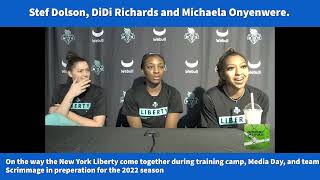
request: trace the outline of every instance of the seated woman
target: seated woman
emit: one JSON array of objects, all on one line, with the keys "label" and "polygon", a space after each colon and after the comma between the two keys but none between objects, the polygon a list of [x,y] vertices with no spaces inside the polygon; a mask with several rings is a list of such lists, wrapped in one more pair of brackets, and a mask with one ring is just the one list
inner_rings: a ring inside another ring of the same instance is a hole
[{"label": "seated woman", "polygon": [[203,102],[201,111],[202,123],[202,127],[227,127],[243,129],[243,124],[246,123],[243,110],[246,105],[250,103],[251,98],[250,93],[254,93],[254,102],[258,104],[262,109],[263,111],[261,119],[261,123],[266,123],[266,119],[269,106],[268,96],[260,90],[247,84],[249,76],[249,72],[246,58],[241,54],[230,47],[219,59],[219,61],[216,67],[219,77],[220,77],[218,85],[207,90],[203,95]]},{"label": "seated woman", "polygon": [[68,62],[67,66],[68,78],[67,83],[59,86],[53,97],[53,105],[49,109],[49,115],[46,116],[46,125],[76,125],[83,126],[100,127],[104,125],[106,120],[106,108],[105,97],[103,88],[97,86],[91,83],[90,76],[90,69],[88,61],[71,53],[68,53],[67,58]]},{"label": "seated woman", "polygon": [[129,89],[126,93],[122,109],[122,114],[126,115],[130,127],[139,128],[143,127],[152,128],[176,128],[179,120],[179,115],[183,112],[183,108],[180,93],[173,87],[169,85],[162,81],[163,76],[165,71],[165,61],[163,57],[159,54],[152,53],[148,53],[143,56],[141,64],[141,68],[145,76],[145,81],[142,83]]}]

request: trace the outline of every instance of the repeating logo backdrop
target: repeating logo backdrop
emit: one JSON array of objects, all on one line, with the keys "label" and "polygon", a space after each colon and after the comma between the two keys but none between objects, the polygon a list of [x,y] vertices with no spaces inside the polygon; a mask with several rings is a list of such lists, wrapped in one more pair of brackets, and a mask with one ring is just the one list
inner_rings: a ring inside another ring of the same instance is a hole
[{"label": "repeating logo backdrop", "polygon": [[232,47],[244,54],[248,60],[250,77],[249,84],[258,87],[268,94],[270,106],[268,117],[268,122],[274,129],[274,111],[275,97],[274,92],[275,82],[275,43],[274,28],[234,28],[212,27],[208,28],[196,27],[159,27],[137,28],[132,27],[112,28],[47,28],[46,33],[46,61],[47,77],[46,90],[49,95],[46,99],[45,113],[47,113],[55,87],[59,84],[65,83],[67,78],[66,67],[66,54],[70,49],[80,56],[89,60],[91,67],[91,78],[94,83],[103,87],[106,92],[108,121],[106,126],[114,126],[119,125],[119,113],[127,90],[135,83],[139,83],[143,74],[140,69],[141,57],[148,52],[154,52],[162,54],[166,60],[166,69],[164,81],[178,89],[181,94],[182,101],[184,105],[184,111],[179,122],[179,127],[197,127],[200,121],[199,110],[203,92],[218,83],[218,76],[215,67],[218,59],[227,48]]}]

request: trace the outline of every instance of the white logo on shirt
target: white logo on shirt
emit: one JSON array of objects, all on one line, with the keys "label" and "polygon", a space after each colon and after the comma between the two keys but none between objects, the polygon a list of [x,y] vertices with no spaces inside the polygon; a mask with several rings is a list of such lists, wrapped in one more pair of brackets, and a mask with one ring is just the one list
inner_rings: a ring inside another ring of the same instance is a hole
[{"label": "white logo on shirt", "polygon": [[147,119],[145,118],[143,117],[150,116],[148,117],[154,116],[152,117],[159,116],[167,115],[168,111],[168,107],[162,107],[160,108],[153,109],[145,108],[139,108],[139,115],[140,115],[142,119]]},{"label": "white logo on shirt", "polygon": [[238,115],[236,116],[225,116],[219,117],[219,125],[232,125],[241,124],[245,124],[245,116],[243,115]]},{"label": "white logo on shirt", "polygon": [[235,114],[238,114],[242,111],[237,107],[235,107],[233,111]]},{"label": "white logo on shirt", "polygon": [[156,108],[158,105],[158,103],[157,102],[153,102],[152,106]]}]

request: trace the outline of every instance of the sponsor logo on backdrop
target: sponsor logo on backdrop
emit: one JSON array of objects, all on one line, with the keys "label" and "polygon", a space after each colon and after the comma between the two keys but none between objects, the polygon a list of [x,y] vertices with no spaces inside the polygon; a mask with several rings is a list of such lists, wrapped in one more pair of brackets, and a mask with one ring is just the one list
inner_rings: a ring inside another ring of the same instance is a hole
[{"label": "sponsor logo on backdrop", "polygon": [[198,69],[196,67],[198,66],[198,62],[200,61],[196,60],[187,60],[189,59],[185,60],[185,64],[187,67],[187,69],[185,69],[185,73],[188,74],[198,74]]},{"label": "sponsor logo on backdrop", "polygon": [[216,42],[219,43],[228,43],[229,41],[229,39],[225,37],[227,37],[229,33],[229,32],[228,28],[227,30],[223,32],[224,31],[219,31],[217,28],[216,33],[216,34],[219,38],[216,39]]},{"label": "sponsor logo on backdrop", "polygon": [[261,61],[260,60],[256,63],[253,63],[248,60],[249,72],[249,74],[261,74],[262,73],[260,69],[259,69],[261,65]]},{"label": "sponsor logo on backdrop", "polygon": [[166,32],[166,28],[165,28],[161,31],[159,31],[154,28],[153,29],[153,33],[158,36],[163,36]]},{"label": "sponsor logo on backdrop", "polygon": [[130,28],[124,28],[124,31],[121,35],[121,40],[124,40],[127,44],[130,43],[131,40],[135,39],[135,36],[133,32],[132,33]]},{"label": "sponsor logo on backdrop", "polygon": [[92,43],[100,43],[104,42],[104,40],[101,36],[104,34],[104,30],[102,29],[101,31],[97,32],[94,30],[92,30],[92,36],[93,34],[94,38],[92,38]]},{"label": "sponsor logo on backdrop", "polygon": [[127,91],[122,91],[122,96],[120,98],[120,103],[123,103],[125,98],[126,92]]},{"label": "sponsor logo on backdrop", "polygon": [[120,62],[123,68],[120,69],[120,72],[125,74],[129,74],[134,73],[134,69],[132,67],[134,63],[134,60],[129,61],[131,62],[126,62],[123,60],[120,61]]},{"label": "sponsor logo on backdrop", "polygon": [[248,62],[248,66],[252,69],[256,69],[260,67],[261,65],[261,61],[259,61],[259,62],[254,64],[249,61]]},{"label": "sponsor logo on backdrop", "polygon": [[100,61],[98,60],[94,60],[94,64],[91,69],[97,76],[101,75],[99,74],[104,71],[104,67]]},{"label": "sponsor logo on backdrop", "polygon": [[250,28],[250,32],[247,36],[247,40],[249,40],[252,44],[256,44],[259,40],[262,40],[262,36],[258,31],[257,29]]},{"label": "sponsor logo on backdrop", "polygon": [[64,62],[64,60],[61,60],[62,69],[61,72],[63,74],[67,73],[66,66],[67,68],[67,63]]},{"label": "sponsor logo on backdrop", "polygon": [[184,34],[184,39],[188,40],[191,44],[195,42],[196,40],[200,38],[198,34],[199,33],[196,33],[194,28],[188,27],[187,30],[188,32]]},{"label": "sponsor logo on backdrop", "polygon": [[158,36],[157,37],[153,37],[153,41],[156,42],[162,42],[166,41],[166,37],[161,37],[164,36],[166,32],[166,28],[165,28],[162,30],[156,30],[154,27],[153,30],[154,35]]},{"label": "sponsor logo on backdrop", "polygon": [[65,28],[64,33],[61,37],[61,41],[62,40],[68,45],[73,41],[75,40],[75,36],[72,34],[71,30],[66,29]]},{"label": "sponsor logo on backdrop", "polygon": [[195,96],[193,92],[187,91],[187,95],[184,99],[184,104],[185,104],[189,107],[187,108],[192,108],[197,104],[199,103],[199,99]]},{"label": "sponsor logo on backdrop", "polygon": [[132,59],[131,62],[127,63],[126,63],[122,60],[121,59],[121,64],[122,66],[127,68],[132,66],[134,62]]},{"label": "sponsor logo on backdrop", "polygon": [[92,30],[92,34],[93,36],[99,38],[97,37],[101,37],[104,33],[104,30],[103,29],[99,32],[95,32],[95,30]]},{"label": "sponsor logo on backdrop", "polygon": [[218,67],[216,65],[214,71],[217,72],[218,72]]}]

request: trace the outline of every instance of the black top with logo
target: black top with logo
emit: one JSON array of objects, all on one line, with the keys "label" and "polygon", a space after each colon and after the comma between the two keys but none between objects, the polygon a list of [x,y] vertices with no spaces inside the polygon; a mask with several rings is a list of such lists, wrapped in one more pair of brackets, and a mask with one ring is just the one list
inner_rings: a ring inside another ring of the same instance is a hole
[{"label": "black top with logo", "polygon": [[[73,99],[73,102],[70,108],[70,111],[75,113],[81,116],[91,119],[96,116],[102,115],[106,115],[106,104],[104,92],[104,89],[96,85],[92,84],[91,84],[89,88],[83,93]],[[66,83],[68,84],[63,84],[58,86],[53,97],[51,106],[55,104],[61,104],[65,96],[69,90],[71,85],[71,83]]]},{"label": "black top with logo", "polygon": [[158,96],[151,96],[148,92],[144,83],[136,86],[128,90],[125,97],[122,110],[122,114],[129,116],[140,117],[142,122],[142,127],[155,128],[164,128],[166,119],[168,113],[183,113],[183,108],[180,93],[173,87],[163,82],[162,83],[162,87],[160,92]]},{"label": "black top with logo", "polygon": [[269,109],[269,102],[268,97],[265,93],[258,89],[254,87],[247,85],[245,88],[245,92],[243,96],[237,101],[230,99],[224,91],[222,87],[218,86],[211,88],[203,94],[203,102],[201,112],[202,126],[211,128],[212,127],[217,127],[236,128],[243,129],[243,125],[245,124],[244,112],[243,111],[244,107],[251,102],[250,92],[254,93],[254,102],[258,104],[263,110],[261,118],[261,122],[262,124],[266,123],[267,113]]}]

